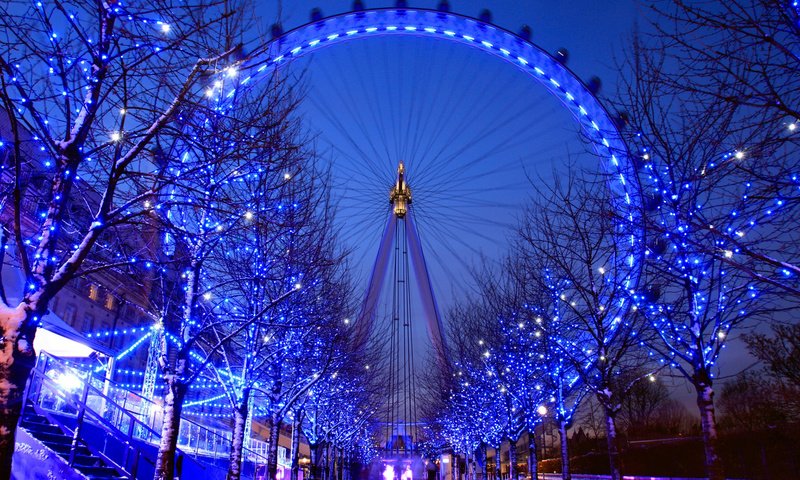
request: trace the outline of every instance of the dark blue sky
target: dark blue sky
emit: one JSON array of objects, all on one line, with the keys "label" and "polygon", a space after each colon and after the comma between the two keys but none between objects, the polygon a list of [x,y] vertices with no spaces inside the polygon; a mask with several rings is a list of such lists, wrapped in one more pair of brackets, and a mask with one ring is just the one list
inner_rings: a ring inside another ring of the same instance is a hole
[{"label": "dark blue sky", "polygon": [[[569,114],[540,84],[503,62],[469,48],[440,40],[404,38],[361,40],[323,49],[311,57],[304,57],[283,70],[302,77],[308,91],[302,110],[307,127],[317,141],[317,150],[333,166],[345,241],[355,252],[356,263],[370,266],[385,218],[386,196],[398,161],[405,161],[416,201],[414,206],[427,252],[432,271],[443,304],[448,304],[453,289],[452,279],[470,275],[462,267],[479,262],[481,254],[493,258],[505,252],[505,244],[527,198],[551,183],[554,171],[563,172],[565,162],[595,168]],[[608,2],[533,2],[494,1],[490,6],[476,1],[451,2],[452,12],[475,16],[484,8],[490,8],[495,25],[517,32],[525,24],[533,30],[533,41],[549,53],[565,46],[570,52],[569,67],[584,81],[596,74],[602,78],[607,91],[612,93],[615,80],[614,57],[630,34],[637,14],[632,0]],[[308,22],[311,9],[318,6],[326,16],[349,11],[352,1],[305,2],[263,3],[261,22],[268,25],[279,13],[285,31]],[[409,2],[410,7],[435,8],[439,0]],[[368,1],[366,7],[392,6],[394,2]]]},{"label": "dark blue sky", "polygon": [[[487,257],[490,262],[503,256],[525,200],[544,188],[569,165],[591,169],[597,161],[577,138],[575,123],[559,102],[534,81],[499,60],[463,46],[437,40],[394,38],[357,41],[330,47],[294,62],[286,71],[303,78],[309,92],[302,113],[321,156],[334,167],[334,195],[340,202],[339,224],[360,285],[366,286],[388,210],[388,192],[398,160],[407,161],[416,217],[438,301],[445,311],[453,302],[470,295],[469,269]],[[646,8],[633,0],[549,2],[539,0],[451,1],[452,12],[476,17],[483,8],[491,9],[494,24],[516,33],[523,24],[533,29],[532,42],[551,53],[562,47],[570,50],[569,68],[585,81],[595,74],[603,80],[601,95],[613,96],[618,74],[615,67],[636,25],[647,32]],[[285,31],[308,22],[311,9],[318,6],[325,16],[350,11],[351,0],[318,2],[301,0],[283,3],[281,21]],[[729,375],[752,362],[736,343],[722,360],[721,374]],[[265,31],[278,15],[277,3],[263,1],[262,16]],[[408,1],[410,7],[435,8],[438,0]],[[394,2],[365,0],[366,7],[393,7]]]}]

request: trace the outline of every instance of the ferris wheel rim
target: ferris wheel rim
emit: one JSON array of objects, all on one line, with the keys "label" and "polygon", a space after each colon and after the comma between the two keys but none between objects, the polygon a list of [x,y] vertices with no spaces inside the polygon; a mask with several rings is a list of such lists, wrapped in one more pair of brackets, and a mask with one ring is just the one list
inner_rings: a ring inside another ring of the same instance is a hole
[{"label": "ferris wheel rim", "polygon": [[[488,53],[523,71],[551,94],[569,111],[581,130],[591,142],[592,150],[605,160],[602,168],[610,174],[608,183],[616,209],[624,212],[625,236],[629,239],[625,255],[628,271],[623,282],[627,288],[632,288],[639,280],[644,242],[639,220],[641,216],[641,194],[635,163],[614,119],[601,101],[579,77],[563,63],[531,41],[495,24],[461,14],[433,9],[404,7],[382,7],[346,12],[318,18],[283,33],[263,45],[263,51],[239,67],[242,75],[239,85],[244,85],[265,76],[298,58],[327,47],[357,39],[393,36],[433,38],[449,41]],[[218,98],[232,97],[237,87],[218,93]]]}]

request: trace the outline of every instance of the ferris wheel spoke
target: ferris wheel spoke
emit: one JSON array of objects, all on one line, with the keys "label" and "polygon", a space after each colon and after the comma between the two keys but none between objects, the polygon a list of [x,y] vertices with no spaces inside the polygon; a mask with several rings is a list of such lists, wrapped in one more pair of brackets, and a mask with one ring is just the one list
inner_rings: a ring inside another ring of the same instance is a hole
[{"label": "ferris wheel spoke", "polygon": [[[332,125],[340,134],[352,150],[352,152],[340,143],[331,143],[327,141],[329,150],[336,152],[337,155],[329,157],[334,159],[338,156],[342,156],[349,160],[357,160],[359,164],[366,167],[372,172],[377,174],[377,166],[372,159],[376,158],[364,151],[361,145],[344,127],[338,120],[333,120]],[[332,162],[333,166],[341,167]],[[325,108],[321,104],[319,108]],[[363,168],[357,171],[363,172]]]},{"label": "ferris wheel spoke", "polygon": [[[504,118],[494,118],[490,120],[492,127],[484,129],[476,135],[456,148],[452,142],[443,144],[440,151],[431,159],[436,162],[432,168],[422,170],[421,175],[445,179],[469,170],[479,164],[486,164],[487,157],[496,157],[500,154],[530,142],[532,138],[536,136],[534,126],[519,121],[520,118],[524,118],[523,113],[530,106],[526,105]],[[481,152],[476,154],[468,154],[473,150],[481,146]],[[506,128],[516,122],[518,126],[512,129]],[[506,132],[502,135],[498,135],[502,131]]]},{"label": "ferris wheel spoke", "polygon": [[[552,173],[568,163],[570,145],[577,151],[585,149],[572,116],[547,89],[531,88],[531,78],[516,68],[499,69],[496,75],[478,74],[495,59],[477,50],[430,38],[386,38],[376,41],[353,42],[344,47],[333,47],[315,59],[311,101],[306,107],[308,117],[313,118],[313,128],[332,165],[341,242],[352,246],[353,262],[361,264],[361,271],[370,267],[385,224],[389,190],[394,181],[397,161],[404,161],[413,194],[412,211],[418,224],[433,283],[470,288],[471,276],[465,273],[476,259],[498,261],[528,199],[551,182]],[[420,61],[419,50],[426,49],[425,59]]]}]

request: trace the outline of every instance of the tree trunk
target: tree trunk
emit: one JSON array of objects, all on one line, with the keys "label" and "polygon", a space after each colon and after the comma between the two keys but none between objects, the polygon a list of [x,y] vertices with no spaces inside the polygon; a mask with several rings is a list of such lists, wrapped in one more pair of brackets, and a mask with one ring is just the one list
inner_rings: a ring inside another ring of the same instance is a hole
[{"label": "tree trunk", "polygon": [[517,447],[515,439],[510,439],[509,444],[509,480],[517,480],[517,470],[516,466],[517,460]]},{"label": "tree trunk", "polygon": [[456,453],[454,451],[453,458],[453,480],[460,480],[460,456]]},{"label": "tree trunk", "polygon": [[337,451],[337,474],[338,480],[344,480],[343,474],[344,472],[344,452],[340,447]]},{"label": "tree trunk", "polygon": [[282,419],[277,415],[272,415],[271,421],[270,434],[268,442],[267,464],[268,479],[275,479],[277,474],[278,464],[278,449]]},{"label": "tree trunk", "polygon": [[319,467],[318,471],[319,475],[319,480],[329,480],[328,475],[328,445],[326,444],[320,448]]},{"label": "tree trunk", "polygon": [[328,445],[327,474],[327,480],[336,480],[336,472],[335,468],[336,460],[336,453],[335,448],[332,443]]},{"label": "tree trunk", "polygon": [[501,450],[502,443],[495,447],[495,480],[501,480],[502,471]]},{"label": "tree trunk", "polygon": [[482,458],[483,456],[482,480],[489,480],[488,463],[488,447],[484,442],[481,446]]},{"label": "tree trunk", "polygon": [[723,480],[725,479],[722,461],[717,452],[717,443],[718,437],[716,428],[715,413],[713,399],[714,393],[710,382],[701,382],[695,383],[697,395],[697,404],[700,412],[702,432],[704,447],[706,472],[709,480]]},{"label": "tree trunk", "polygon": [[309,480],[321,480],[319,477],[320,446],[320,443],[311,443],[310,441],[309,446],[310,453],[309,476]]},{"label": "tree trunk", "polygon": [[33,349],[33,339],[35,335],[35,327],[30,327],[33,314],[20,307],[14,309],[3,306],[0,315],[0,347],[0,480],[10,479],[12,461],[15,444],[15,435],[24,400],[23,396],[26,383],[31,371],[35,365],[36,355]]},{"label": "tree trunk", "polygon": [[161,438],[155,468],[154,480],[172,480],[175,475],[175,456],[180,425],[181,412],[188,385],[179,380],[177,375],[172,375],[167,378],[168,389],[164,401],[164,417],[161,434]]},{"label": "tree trunk", "polygon": [[248,418],[248,405],[250,392],[250,388],[245,388],[242,393],[242,397],[233,412],[234,420],[233,432],[231,442],[231,448],[228,471],[226,480],[239,480],[242,468],[242,459],[244,443],[244,436],[246,428],[246,422]]},{"label": "tree trunk", "polygon": [[608,448],[609,461],[611,480],[622,480],[621,465],[621,459],[619,453],[619,445],[616,428],[615,417],[615,413],[608,408],[604,408],[606,424],[606,433]]},{"label": "tree trunk", "polygon": [[332,444],[328,446],[327,453],[327,470],[328,480],[335,480],[335,448]]},{"label": "tree trunk", "polygon": [[538,464],[537,449],[535,437],[535,430],[531,429],[528,433],[528,473],[531,480],[538,480]]},{"label": "tree trunk", "polygon": [[571,476],[569,462],[569,456],[566,419],[559,419],[559,430],[561,446],[562,474],[562,480],[571,480]]},{"label": "tree trunk", "polygon": [[292,424],[292,430],[291,461],[290,480],[298,480],[299,476],[299,457],[300,429],[300,425],[302,421],[302,412],[297,412],[294,417]]},{"label": "tree trunk", "polygon": [[333,445],[329,444],[325,448],[325,471],[323,474],[325,480],[333,480]]}]

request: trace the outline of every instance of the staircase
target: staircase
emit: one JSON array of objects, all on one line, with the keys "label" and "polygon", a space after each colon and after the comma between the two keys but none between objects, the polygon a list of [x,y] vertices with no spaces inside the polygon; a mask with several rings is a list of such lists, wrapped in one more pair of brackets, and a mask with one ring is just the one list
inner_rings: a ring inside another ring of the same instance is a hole
[{"label": "staircase", "polygon": [[[163,417],[155,413],[162,407],[151,399],[117,386],[109,380],[95,378],[63,359],[42,352],[31,375],[25,394],[26,403],[19,425],[64,459],[73,470],[93,479],[114,479],[145,480],[153,477]],[[230,451],[230,433],[204,426],[186,418],[182,418],[178,435],[178,456],[183,459],[181,477],[201,476],[205,480],[225,479]],[[250,448],[244,449],[242,478],[256,478],[258,469],[268,462],[265,455],[266,443],[251,439]],[[73,438],[79,439],[73,452]],[[68,383],[63,382],[66,377],[72,380]]]},{"label": "staircase", "polygon": [[81,442],[72,451],[73,437],[65,428],[50,420],[47,416],[37,413],[34,406],[30,404],[26,408],[19,425],[27,430],[30,434],[56,453],[71,465],[75,469],[90,479],[130,479],[128,475],[120,472],[116,467],[110,466],[110,462],[102,458],[99,453],[94,453],[89,447]]}]

